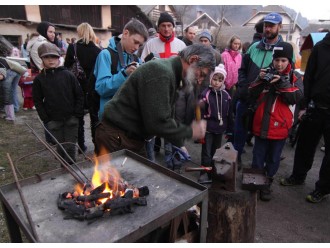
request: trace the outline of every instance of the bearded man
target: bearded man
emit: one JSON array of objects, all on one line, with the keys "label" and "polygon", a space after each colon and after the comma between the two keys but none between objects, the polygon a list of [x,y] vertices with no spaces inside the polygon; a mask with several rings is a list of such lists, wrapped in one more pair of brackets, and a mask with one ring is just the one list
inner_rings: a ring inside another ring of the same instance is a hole
[{"label": "bearded man", "polygon": [[182,147],[184,139],[199,139],[204,137],[206,129],[206,125],[205,121],[195,121],[190,125],[186,125],[176,122],[174,118],[174,109],[177,89],[180,87],[180,81],[185,82],[187,88],[191,88],[189,84],[198,80],[202,80],[210,74],[215,68],[215,60],[212,52],[210,48],[199,44],[194,44],[179,52],[179,55],[168,59],[162,59],[154,60],[144,64],[138,68],[134,72],[117,92],[113,98],[106,104],[102,121],[96,129],[96,142],[99,147],[103,147],[105,151],[99,155],[109,152],[114,152],[123,149],[128,149],[141,155],[146,156],[145,141],[157,136],[165,138],[178,147]]},{"label": "bearded man", "polygon": [[239,72],[236,95],[233,99],[237,100],[235,108],[236,108],[234,142],[234,146],[238,153],[238,164],[240,169],[242,164],[241,155],[243,151],[248,131],[243,125],[242,117],[248,108],[250,104],[248,100],[248,89],[251,83],[256,80],[260,72],[260,69],[267,67],[272,61],[273,47],[284,39],[278,34],[282,28],[282,17],[277,13],[270,13],[264,17],[263,36],[261,41],[252,44],[244,56]]}]

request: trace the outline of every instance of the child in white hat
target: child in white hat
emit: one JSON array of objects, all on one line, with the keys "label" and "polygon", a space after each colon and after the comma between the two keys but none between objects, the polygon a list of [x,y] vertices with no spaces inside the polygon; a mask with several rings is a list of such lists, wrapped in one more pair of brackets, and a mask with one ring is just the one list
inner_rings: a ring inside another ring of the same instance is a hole
[{"label": "child in white hat", "polygon": [[[207,121],[207,128],[205,136],[205,141],[202,145],[201,164],[207,167],[212,166],[213,162],[213,157],[215,153],[216,149],[220,148],[221,146],[222,137],[223,133],[230,134],[232,133],[233,123],[231,103],[231,97],[225,89],[225,84],[224,84],[227,73],[225,69],[223,64],[219,64],[214,71],[210,76],[210,84],[208,88],[203,91],[201,95],[202,109],[202,118]],[[202,172],[199,179],[199,183],[210,179],[208,173]]]}]

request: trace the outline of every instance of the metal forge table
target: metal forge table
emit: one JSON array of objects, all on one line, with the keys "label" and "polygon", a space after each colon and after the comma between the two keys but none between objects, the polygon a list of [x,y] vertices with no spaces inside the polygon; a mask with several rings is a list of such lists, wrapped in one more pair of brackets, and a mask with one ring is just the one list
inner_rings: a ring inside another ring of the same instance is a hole
[{"label": "metal forge table", "polygon": [[[73,219],[65,220],[63,211],[57,208],[56,202],[59,194],[73,189],[76,182],[71,175],[62,169],[54,170],[38,176],[21,180],[20,183],[40,242],[56,242],[67,243],[89,242],[93,243],[110,242],[134,242],[178,216],[194,205],[201,203],[200,230],[200,242],[206,242],[208,189],[195,182],[127,150],[123,150],[111,154],[111,163],[120,173],[127,182],[138,187],[147,185],[151,193],[147,197],[148,205],[134,207],[134,213],[112,216],[106,215],[90,224],[86,221],[81,221]],[[5,214],[10,237],[12,242],[22,242],[19,230],[20,228],[31,242],[37,242],[33,236],[15,183],[11,183],[0,187],[0,198]],[[78,165],[89,178],[93,175],[94,166],[89,160]],[[120,165],[127,156],[127,160],[123,166]]]}]

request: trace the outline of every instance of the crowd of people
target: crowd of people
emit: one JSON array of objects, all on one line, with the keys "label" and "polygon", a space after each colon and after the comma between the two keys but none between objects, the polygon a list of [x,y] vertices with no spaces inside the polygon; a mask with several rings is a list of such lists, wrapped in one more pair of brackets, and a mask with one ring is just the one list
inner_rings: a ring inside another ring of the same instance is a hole
[{"label": "crowd of people", "polygon": [[[186,27],[183,37],[175,37],[175,21],[169,13],[162,12],[155,28],[147,29],[143,23],[133,18],[124,26],[121,35],[112,37],[107,48],[100,47],[92,27],[86,22],[77,27],[78,40],[66,45],[60,33],[56,33],[55,26],[48,22],[41,22],[36,30],[22,46],[22,55],[27,58],[29,70],[4,58],[0,58],[1,102],[7,121],[14,121],[16,101],[13,90],[20,80],[26,96],[23,108],[35,108],[46,129],[45,138],[49,143],[64,142],[78,143],[80,153],[87,150],[85,139],[92,139],[96,156],[127,148],[155,162],[155,153],[164,148],[166,166],[173,170],[181,167],[183,162],[191,157],[184,143],[189,138],[201,144],[201,166],[212,166],[214,153],[225,142],[232,142],[238,153],[238,168],[245,166],[243,156],[245,144],[253,145],[252,168],[262,169],[271,182],[266,189],[260,190],[260,199],[266,201],[272,200],[271,184],[278,170],[284,145],[295,123],[300,123],[292,175],[281,180],[281,186],[302,185],[312,165],[316,148],[323,134],[325,145],[325,154],[315,188],[306,198],[311,203],[321,202],[330,191],[330,161],[327,149],[329,142],[330,102],[328,82],[330,77],[329,70],[330,37],[329,33],[313,48],[304,77],[295,70],[299,64],[299,54],[294,44],[284,41],[280,33],[282,26],[282,16],[277,13],[269,13],[256,25],[253,40],[243,43],[236,34],[231,37],[226,48],[221,52],[212,45],[213,36],[207,29],[196,35],[195,27]],[[66,144],[63,149],[58,145],[58,153],[69,163],[75,163],[76,151],[74,144]],[[84,130],[84,116],[87,112],[90,116],[91,137],[86,137]],[[201,172],[199,182],[212,179],[208,173]],[[78,65],[83,74],[77,74]],[[165,142],[162,148],[161,139]]]}]

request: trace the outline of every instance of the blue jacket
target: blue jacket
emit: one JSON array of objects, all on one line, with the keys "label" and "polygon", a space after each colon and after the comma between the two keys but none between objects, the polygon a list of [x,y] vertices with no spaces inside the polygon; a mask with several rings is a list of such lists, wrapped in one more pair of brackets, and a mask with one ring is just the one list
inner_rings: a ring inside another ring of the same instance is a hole
[{"label": "blue jacket", "polygon": [[[117,91],[128,77],[125,72],[125,68],[121,66],[120,61],[118,57],[118,63],[117,68],[118,73],[111,75],[111,66],[112,62],[110,53],[107,49],[103,49],[99,54],[96,60],[94,71],[94,75],[96,79],[95,89],[100,96],[100,101],[99,118],[101,119],[104,109],[105,103],[109,101],[114,96]],[[109,41],[109,48],[118,53],[116,46],[120,39],[117,37],[112,37]],[[123,51],[123,55],[125,66],[134,61],[129,54]]]}]

